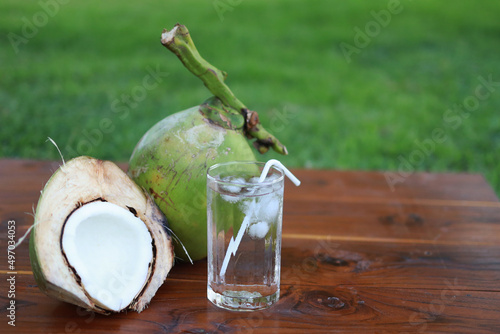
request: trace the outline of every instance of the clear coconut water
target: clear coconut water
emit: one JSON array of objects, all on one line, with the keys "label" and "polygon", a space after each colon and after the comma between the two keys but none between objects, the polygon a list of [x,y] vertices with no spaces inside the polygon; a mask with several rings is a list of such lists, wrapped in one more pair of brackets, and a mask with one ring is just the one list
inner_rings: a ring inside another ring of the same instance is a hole
[{"label": "clear coconut water", "polygon": [[[259,164],[259,168],[243,169],[230,171],[225,170],[208,178],[207,187],[208,239],[208,277],[207,296],[215,305],[234,310],[254,310],[268,307],[279,299],[281,256],[281,239],[283,196],[283,172],[273,168],[263,183],[257,183],[261,168]],[[211,171],[217,172],[216,168]]]}]

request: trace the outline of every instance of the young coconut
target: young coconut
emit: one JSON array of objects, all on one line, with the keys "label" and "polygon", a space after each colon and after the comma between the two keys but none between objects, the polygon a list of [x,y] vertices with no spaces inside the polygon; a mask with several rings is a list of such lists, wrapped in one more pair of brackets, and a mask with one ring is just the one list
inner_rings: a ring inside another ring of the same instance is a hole
[{"label": "young coconut", "polygon": [[170,236],[168,232],[166,219],[149,195],[138,186],[114,163],[87,157],[78,157],[66,163],[55,172],[44,187],[37,206],[34,225],[30,239],[30,259],[35,279],[40,289],[48,295],[99,313],[107,314],[127,310],[141,312],[150,301],[164,281],[173,264],[174,255]]},{"label": "young coconut", "polygon": [[[272,135],[263,128],[255,111],[248,110],[244,104],[238,100],[224,82],[227,74],[214,67],[200,56],[185,26],[177,24],[171,31],[164,30],[160,42],[178,57],[187,69],[202,80],[213,96],[200,105],[168,116],[152,127],[142,138],[136,146],[130,159],[128,172],[135,182],[145,188],[153,196],[156,203],[165,214],[173,231],[182,242],[193,261],[207,257],[206,170],[213,164],[228,161],[253,161],[257,160],[247,138],[256,140],[252,144],[263,154],[271,148],[280,153],[287,154],[286,148]],[[176,244],[176,255],[186,259],[186,255],[180,244]]]}]

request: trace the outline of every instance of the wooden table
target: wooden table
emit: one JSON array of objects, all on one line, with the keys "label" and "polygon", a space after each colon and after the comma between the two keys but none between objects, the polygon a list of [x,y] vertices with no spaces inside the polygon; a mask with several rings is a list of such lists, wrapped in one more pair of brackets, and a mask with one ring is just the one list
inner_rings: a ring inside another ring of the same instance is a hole
[{"label": "wooden table", "polygon": [[[1,312],[0,329],[1,333],[112,333],[265,333],[269,332],[296,333],[331,332],[387,333],[403,332],[500,333],[500,203],[491,188],[480,175],[414,173],[391,190],[383,173],[339,171],[294,170],[303,185],[298,188],[287,182],[285,196],[282,259],[281,300],[267,311],[243,313],[226,311],[213,306],[206,298],[206,260],[193,264],[177,264],[147,309],[139,314],[134,312],[105,316],[94,314],[48,297],[40,292],[33,278],[29,261],[27,240],[16,250],[15,275],[8,274],[6,245],[8,220],[15,221],[17,239],[21,237],[34,220],[29,214],[37,202],[40,191],[52,172],[58,167],[58,163],[20,160],[0,160],[1,275],[0,286]],[[8,325],[9,285],[7,278],[15,276],[15,328]]]}]

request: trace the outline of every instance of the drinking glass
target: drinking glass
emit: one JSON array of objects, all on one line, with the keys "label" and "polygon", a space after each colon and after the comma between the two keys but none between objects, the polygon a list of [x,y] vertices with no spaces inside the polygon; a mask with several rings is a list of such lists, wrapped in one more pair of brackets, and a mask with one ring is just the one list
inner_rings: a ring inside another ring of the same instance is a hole
[{"label": "drinking glass", "polygon": [[258,182],[265,163],[257,162],[228,162],[214,165],[207,170],[207,194],[208,270],[207,297],[214,305],[231,310],[257,310],[266,308],[278,301],[280,292],[281,244],[284,180],[284,173],[279,167],[272,167],[263,182]]}]

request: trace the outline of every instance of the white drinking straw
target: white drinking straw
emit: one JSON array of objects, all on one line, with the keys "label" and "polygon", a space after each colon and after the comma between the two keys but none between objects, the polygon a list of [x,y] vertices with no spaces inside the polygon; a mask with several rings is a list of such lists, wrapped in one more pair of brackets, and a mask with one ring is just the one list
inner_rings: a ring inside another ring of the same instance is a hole
[{"label": "white drinking straw", "polygon": [[[230,259],[231,255],[235,255],[244,234],[250,222],[250,214],[247,214],[244,219],[235,240],[232,236],[221,268],[220,275],[221,277],[224,276]],[[275,159],[270,159],[265,165],[258,181],[258,183],[262,183],[265,179],[269,171],[272,166],[276,166],[284,171],[285,175],[297,186],[301,184],[300,180],[297,179],[281,162]],[[250,213],[254,211],[256,203],[256,200],[254,199],[248,208],[248,212]]]},{"label": "white drinking straw", "polygon": [[275,159],[270,159],[265,165],[258,181],[260,183],[264,181],[267,175],[269,170],[272,166],[276,166],[282,169],[287,177],[297,186],[301,185],[301,181],[296,178],[281,162]]}]

